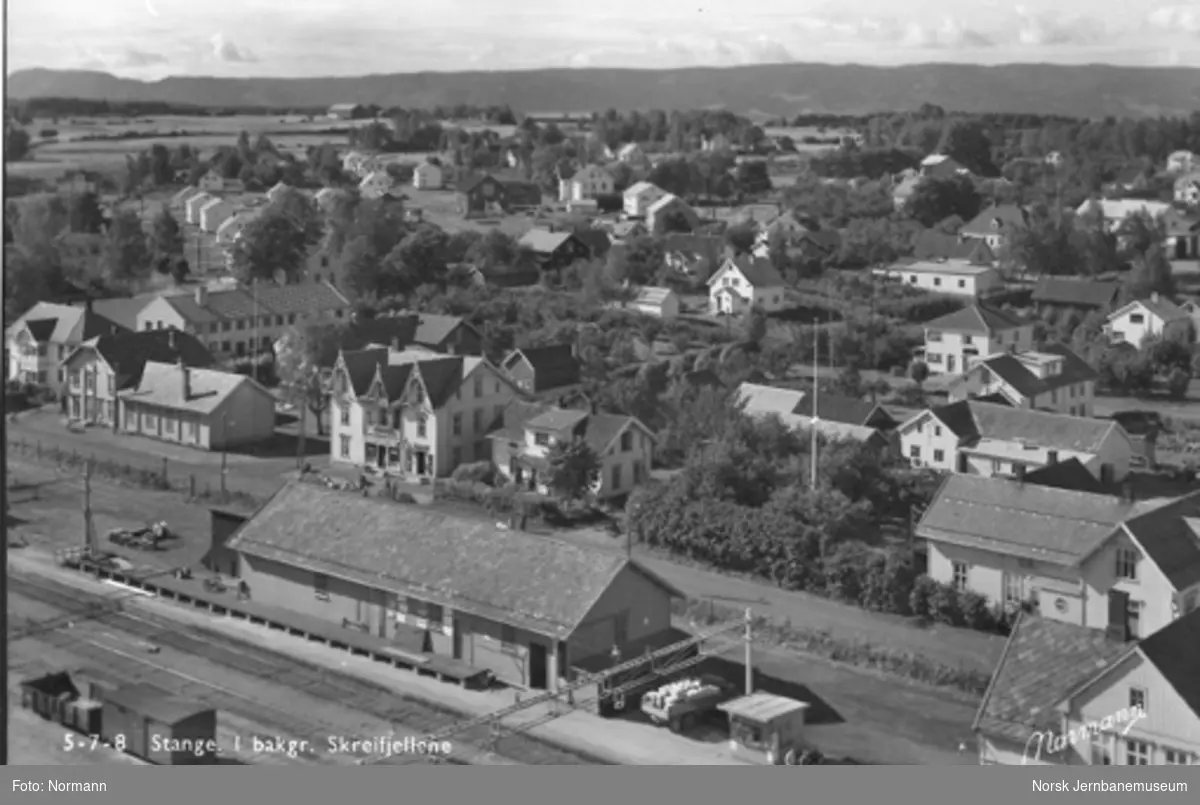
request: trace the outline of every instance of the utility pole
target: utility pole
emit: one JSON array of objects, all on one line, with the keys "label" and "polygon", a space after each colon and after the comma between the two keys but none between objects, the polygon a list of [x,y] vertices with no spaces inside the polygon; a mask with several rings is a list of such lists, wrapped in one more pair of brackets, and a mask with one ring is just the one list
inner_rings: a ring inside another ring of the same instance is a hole
[{"label": "utility pole", "polygon": [[752,612],[750,608],[746,608],[744,618],[744,649],[745,695],[752,695],[754,691],[752,657]]},{"label": "utility pole", "polygon": [[92,462],[89,460],[85,462],[84,475],[83,515],[84,519],[84,555],[90,558],[98,553],[95,536],[91,505],[91,492]]},{"label": "utility pole", "polygon": [[257,297],[257,277],[251,279],[252,291],[252,328],[253,347],[251,352],[252,370],[252,376],[255,381],[259,381],[258,372],[258,359],[260,354],[259,349],[259,319]]},{"label": "utility pole", "polygon": [[223,413],[221,418],[222,424],[222,447],[221,458],[220,479],[222,498],[223,502],[227,495],[227,474],[228,470],[227,465],[228,423],[228,413]]},{"label": "utility pole", "polygon": [[817,432],[819,420],[818,411],[819,383],[819,333],[817,321],[814,317],[813,374],[813,397],[812,418],[810,431],[811,441],[810,451],[811,459],[810,488],[815,490],[817,485],[818,457],[818,436]]},{"label": "utility pole", "polygon": [[299,409],[297,448],[297,468],[302,469],[304,464],[307,408],[306,389],[298,383],[293,389],[295,404]]}]

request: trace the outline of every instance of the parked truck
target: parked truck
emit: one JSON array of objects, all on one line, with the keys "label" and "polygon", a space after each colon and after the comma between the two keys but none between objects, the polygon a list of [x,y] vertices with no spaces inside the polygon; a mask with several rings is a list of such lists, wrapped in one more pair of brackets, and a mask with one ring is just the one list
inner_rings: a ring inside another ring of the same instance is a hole
[{"label": "parked truck", "polygon": [[735,697],[738,693],[733,686],[721,678],[713,676],[683,678],[642,694],[641,711],[657,725],[666,725],[675,733],[690,731],[701,719],[717,711],[718,705]]}]

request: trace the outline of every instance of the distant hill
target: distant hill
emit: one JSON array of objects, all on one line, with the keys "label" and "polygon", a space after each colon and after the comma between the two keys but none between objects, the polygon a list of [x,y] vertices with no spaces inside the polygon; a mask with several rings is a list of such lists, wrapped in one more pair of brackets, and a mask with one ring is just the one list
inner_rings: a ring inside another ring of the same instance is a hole
[{"label": "distant hill", "polygon": [[779,64],[731,67],[654,70],[585,69],[374,75],[344,78],[254,78],[170,77],[153,83],[120,78],[101,72],[34,69],[14,72],[7,81],[9,98],[63,97],[116,101],[164,101],[210,107],[267,106],[277,108],[321,107],[344,101],[406,107],[506,104],[519,111],[587,111],[596,110],[725,108],[738,113],[786,114],[811,113],[856,114],[914,109],[928,102],[952,111],[1056,114],[1080,117],[1181,115],[1200,109],[1200,69],[1016,64],[997,66],[930,64],[891,67],[815,64]]}]

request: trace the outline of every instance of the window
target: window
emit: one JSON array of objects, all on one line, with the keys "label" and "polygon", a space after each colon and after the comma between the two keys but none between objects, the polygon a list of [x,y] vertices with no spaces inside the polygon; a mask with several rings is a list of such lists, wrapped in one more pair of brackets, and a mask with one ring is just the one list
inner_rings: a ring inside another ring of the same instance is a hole
[{"label": "window", "polygon": [[612,491],[618,490],[621,488],[622,478],[621,465],[616,465],[612,467],[611,476],[611,485]]},{"label": "window", "polygon": [[473,417],[472,422],[473,432],[477,434],[483,430],[483,419],[484,409],[480,408],[473,411]]},{"label": "window", "polygon": [[636,484],[640,484],[644,479],[644,468],[642,464],[638,463],[633,463],[633,482]]},{"label": "window", "polygon": [[238,319],[236,325],[236,329],[240,331],[246,329],[246,321],[243,319]]},{"label": "window", "polygon": [[1126,739],[1125,744],[1125,749],[1126,765],[1149,765],[1150,751],[1150,747],[1146,742]]},{"label": "window", "polygon": [[934,435],[939,438],[942,434],[942,430],[941,426],[936,426],[935,424],[934,431]]},{"label": "window", "polygon": [[350,458],[350,438],[347,434],[340,436],[340,457],[345,458]]},{"label": "window", "polygon": [[933,281],[934,286],[936,287],[940,287],[941,285],[941,278],[939,277],[935,277]]},{"label": "window", "polygon": [[176,420],[172,417],[164,417],[163,422],[165,432],[170,435],[174,435],[176,431]]},{"label": "window", "polygon": [[945,455],[943,450],[938,449],[933,451],[933,460],[938,463],[942,463],[945,459]]},{"label": "window", "polygon": [[461,448],[456,446],[452,448],[452,452],[451,454],[452,460],[452,464],[456,467],[462,463]]},{"label": "window", "polygon": [[221,342],[220,346],[220,350],[225,353],[228,353],[230,350],[230,341],[226,340]]},{"label": "window", "polygon": [[539,432],[534,434],[534,441],[536,445],[542,446],[546,446],[550,444],[549,436],[548,434]]},{"label": "window", "polygon": [[483,377],[476,377],[474,380],[474,396],[478,398],[484,395]]},{"label": "window", "polygon": [[1135,549],[1121,547],[1117,549],[1116,557],[1116,578],[1121,579],[1135,581],[1137,580],[1137,569],[1139,557],[1138,551]]},{"label": "window", "polygon": [[1019,605],[1023,598],[1023,579],[1020,575],[1010,574],[1004,574],[1003,585],[1003,593],[1005,605]]},{"label": "window", "polygon": [[1091,743],[1091,765],[1112,765],[1112,758],[1109,749],[1109,736],[1103,733],[1097,732],[1092,734]]},{"label": "window", "polygon": [[1139,313],[1131,313],[1129,319],[1131,324],[1144,324],[1144,318],[1143,314]]},{"label": "window", "polygon": [[910,284],[916,284],[918,280],[916,275],[910,275],[909,280]]},{"label": "window", "polygon": [[340,416],[340,422],[342,426],[350,426],[350,415],[349,406],[343,405],[339,406]]},{"label": "window", "polygon": [[182,423],[182,436],[185,441],[194,441],[196,437],[195,422],[187,420]]},{"label": "window", "polygon": [[968,564],[959,562],[953,562],[952,567],[953,585],[955,589],[961,592],[967,589],[969,574]]},{"label": "window", "polygon": [[1001,474],[1003,471],[1003,462],[999,460],[992,460],[992,473],[995,475]]},{"label": "window", "polygon": [[1128,602],[1127,615],[1128,634],[1131,639],[1140,638],[1140,615],[1144,604],[1140,601],[1131,600]]},{"label": "window", "polygon": [[973,345],[973,337],[970,335],[962,335],[962,341],[963,345]]},{"label": "window", "polygon": [[628,431],[622,434],[621,439],[620,448],[622,452],[630,452],[633,448],[633,433]]},{"label": "window", "polygon": [[1164,749],[1164,765],[1190,765],[1188,753],[1179,750],[1169,749]]},{"label": "window", "polygon": [[459,437],[462,433],[462,413],[454,413],[452,420],[452,434]]},{"label": "window", "polygon": [[966,286],[965,280],[961,279],[960,278],[957,282],[957,287],[961,289],[961,288],[965,288]]},{"label": "window", "polygon": [[87,392],[95,392],[95,376],[91,373],[87,373],[85,376],[85,388]]},{"label": "window", "polygon": [[419,438],[427,438],[427,418],[424,414],[418,415],[417,426],[417,432]]},{"label": "window", "polygon": [[942,341],[942,334],[938,331],[931,331],[933,330],[927,332],[926,340],[932,342],[938,342]]},{"label": "window", "polygon": [[115,392],[115,383],[114,376],[110,374],[107,378],[107,393],[112,396]]},{"label": "window", "polygon": [[79,389],[80,385],[80,373],[74,373],[70,375],[70,385],[72,389]]},{"label": "window", "polygon": [[126,429],[135,429],[137,424],[137,415],[135,411],[128,408],[126,408],[125,415],[125,425]]},{"label": "window", "polygon": [[1147,710],[1146,703],[1147,698],[1145,689],[1135,687],[1131,687],[1129,691],[1129,705],[1130,709],[1138,710],[1143,712]]},{"label": "window", "polygon": [[916,445],[910,446],[910,458],[916,459],[920,459],[921,453],[920,446]]}]

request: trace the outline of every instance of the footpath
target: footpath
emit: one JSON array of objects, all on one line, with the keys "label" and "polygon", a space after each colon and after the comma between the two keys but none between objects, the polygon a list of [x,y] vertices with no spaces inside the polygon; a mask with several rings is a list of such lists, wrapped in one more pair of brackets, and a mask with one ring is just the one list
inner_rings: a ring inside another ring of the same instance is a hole
[{"label": "footpath", "polygon": [[[460,712],[464,720],[492,713],[514,703],[512,691],[476,692],[386,666],[365,658],[242,621],[190,609],[160,599],[135,596],[127,600],[126,607],[133,612],[140,609],[183,625],[207,628],[293,656],[302,661],[355,676],[395,691],[397,695]],[[618,719],[606,719],[582,710],[568,710],[560,703],[560,713],[555,719],[528,727],[530,736],[619,765],[750,765],[731,755],[726,745],[689,739],[662,729]],[[50,555],[31,550],[9,554],[9,566],[22,573],[41,576],[85,591],[111,593],[111,588],[88,576],[58,566]],[[552,710],[550,704],[531,707],[504,720],[504,725],[513,729],[540,721]]]}]

